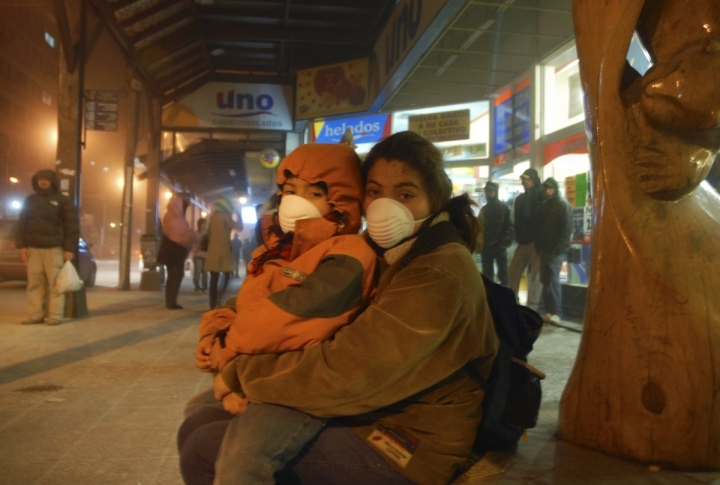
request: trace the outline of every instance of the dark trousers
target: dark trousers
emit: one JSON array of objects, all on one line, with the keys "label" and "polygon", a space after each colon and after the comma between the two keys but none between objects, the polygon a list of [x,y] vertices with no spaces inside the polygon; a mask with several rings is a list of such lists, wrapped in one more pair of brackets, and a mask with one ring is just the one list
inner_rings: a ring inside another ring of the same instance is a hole
[{"label": "dark trousers", "polygon": [[184,261],[178,262],[166,263],[167,272],[167,276],[165,294],[165,303],[167,308],[171,308],[177,305],[177,298],[182,280],[184,276]]},{"label": "dark trousers", "polygon": [[219,279],[221,273],[217,272],[210,272],[209,300],[210,305],[210,309],[214,309],[219,301],[222,305],[222,297],[227,287],[232,274],[233,273],[223,273],[223,283],[218,293]]},{"label": "dark trousers", "polygon": [[497,272],[499,283],[504,286],[508,287],[508,276],[507,253],[506,249],[501,251],[488,254],[484,253],[481,254],[482,260],[482,274],[492,281],[495,281],[495,263],[497,263]]},{"label": "dark trousers", "polygon": [[543,286],[542,295],[542,301],[545,312],[562,317],[562,294],[559,279],[560,270],[565,259],[565,253],[554,256],[547,253],[540,253],[540,280]]},{"label": "dark trousers", "polygon": [[[281,485],[319,484],[330,485],[413,485],[411,481],[402,476],[375,451],[370,443],[362,440],[350,429],[332,420],[328,426],[321,431],[286,468],[275,475],[275,483]],[[215,408],[204,408],[186,418],[178,433],[178,445],[181,472],[185,485],[212,485],[215,474],[215,465],[226,430],[233,416],[221,409]],[[255,439],[267,439],[263,434]],[[244,414],[237,419],[250,418]]]}]

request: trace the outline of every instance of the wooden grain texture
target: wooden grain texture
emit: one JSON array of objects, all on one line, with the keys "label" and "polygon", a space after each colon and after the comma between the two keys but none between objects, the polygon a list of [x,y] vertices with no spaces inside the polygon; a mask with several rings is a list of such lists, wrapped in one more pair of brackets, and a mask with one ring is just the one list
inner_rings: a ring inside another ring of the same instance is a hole
[{"label": "wooden grain texture", "polygon": [[[559,432],[563,439],[621,456],[649,462],[668,462],[683,467],[720,467],[720,200],[712,188],[702,183],[720,146],[720,3],[715,0],[574,0],[573,8],[581,76],[586,97],[587,129],[592,166],[594,217],[591,274],[583,335],[577,359],[560,404]],[[657,63],[643,77],[627,78],[625,56],[637,25]]]}]

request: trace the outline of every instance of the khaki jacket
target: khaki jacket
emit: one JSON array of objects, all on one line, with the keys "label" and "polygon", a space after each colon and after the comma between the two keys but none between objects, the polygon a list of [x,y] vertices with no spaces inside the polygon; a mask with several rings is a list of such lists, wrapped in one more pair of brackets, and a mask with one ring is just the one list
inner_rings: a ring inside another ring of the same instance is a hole
[{"label": "khaki jacket", "polygon": [[386,268],[380,280],[373,302],[353,323],[340,329],[333,338],[303,350],[269,355],[241,355],[223,369],[223,378],[231,389],[246,395],[251,401],[281,404],[321,417],[342,417],[370,447],[377,451],[404,476],[420,484],[446,484],[470,453],[481,416],[481,406],[484,392],[480,384],[466,373],[463,367],[475,358],[481,376],[488,377],[498,345],[482,282],[470,252],[462,244],[450,243],[418,258],[399,271],[397,263]]}]

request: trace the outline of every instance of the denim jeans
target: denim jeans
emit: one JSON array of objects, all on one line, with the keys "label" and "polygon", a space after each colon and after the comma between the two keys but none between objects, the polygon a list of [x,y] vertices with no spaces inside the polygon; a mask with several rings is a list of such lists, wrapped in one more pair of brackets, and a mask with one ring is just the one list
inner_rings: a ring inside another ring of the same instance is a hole
[{"label": "denim jeans", "polygon": [[271,485],[275,483],[274,474],[286,466],[323,427],[328,420],[315,417],[290,408],[269,404],[255,404],[251,403],[243,414],[231,419],[223,438],[218,458],[215,464],[216,475],[213,484],[218,485]]},{"label": "denim jeans", "polygon": [[494,282],[495,280],[495,263],[497,263],[497,270],[498,280],[500,284],[507,287],[508,283],[507,250],[503,250],[496,253],[482,253],[482,274],[490,280]]},{"label": "denim jeans", "polygon": [[540,279],[543,286],[542,292],[544,312],[562,317],[562,294],[559,279],[560,270],[565,259],[565,253],[555,256],[545,253],[540,253]]},{"label": "denim jeans", "polygon": [[[413,485],[411,481],[401,475],[367,444],[362,441],[352,430],[335,420],[331,420],[325,428],[321,430],[286,467],[275,475],[276,483],[280,485],[368,485]],[[205,407],[196,411],[185,420],[178,433],[178,448],[180,456],[180,466],[183,479],[186,485],[212,485],[215,475],[215,465],[226,430],[233,417],[230,413],[216,407]]]},{"label": "denim jeans", "polygon": [[195,291],[202,290],[207,290],[208,286],[208,273],[204,269],[205,257],[193,257],[193,282]]}]

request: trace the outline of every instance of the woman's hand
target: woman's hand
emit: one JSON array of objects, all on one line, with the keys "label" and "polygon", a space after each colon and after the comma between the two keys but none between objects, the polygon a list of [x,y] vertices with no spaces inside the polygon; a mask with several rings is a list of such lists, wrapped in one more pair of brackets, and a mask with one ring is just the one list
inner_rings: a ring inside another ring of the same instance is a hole
[{"label": "woman's hand", "polygon": [[213,335],[206,335],[199,342],[195,352],[195,362],[197,367],[204,372],[212,371],[212,364],[210,358],[210,353],[215,339],[214,339]]},{"label": "woman's hand", "polygon": [[237,393],[230,393],[222,399],[223,406],[225,410],[235,415],[242,414],[246,410],[249,403],[248,399],[240,397]]},{"label": "woman's hand", "polygon": [[227,395],[232,394],[231,390],[225,383],[222,378],[220,373],[215,373],[213,377],[213,382],[214,396],[218,401],[222,401]]}]

